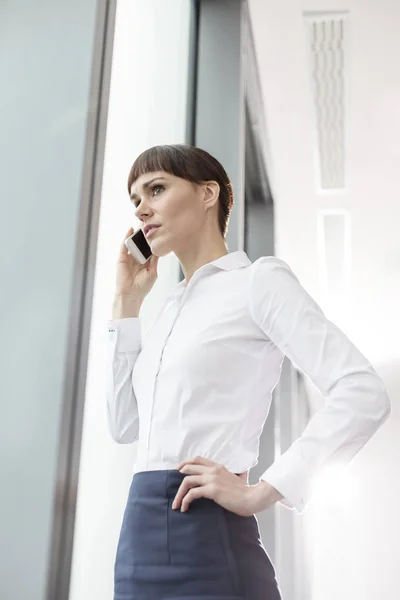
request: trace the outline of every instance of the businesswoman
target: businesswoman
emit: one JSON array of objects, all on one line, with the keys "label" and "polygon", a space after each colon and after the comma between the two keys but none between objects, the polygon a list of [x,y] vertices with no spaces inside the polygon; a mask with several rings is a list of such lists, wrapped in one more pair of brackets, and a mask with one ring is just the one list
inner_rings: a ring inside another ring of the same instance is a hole
[{"label": "businesswoman", "polygon": [[[117,264],[116,291],[109,331],[110,360],[107,381],[108,420],[112,438],[120,444],[138,441],[136,465],[122,524],[115,565],[115,600],[279,600],[281,596],[274,568],[261,542],[256,514],[278,502],[302,512],[310,496],[310,482],[319,469],[332,460],[349,461],[366,443],[390,414],[390,405],[384,385],[368,361],[340,329],[327,319],[284,260],[269,256],[251,262],[244,251],[228,252],[225,236],[233,201],[232,186],[224,169],[218,161],[202,149],[182,145],[153,147],[138,157],[129,174],[128,191],[153,255],[144,266],[128,253],[122,240]],[[248,470],[257,463],[259,440],[269,410],[272,392],[280,377],[281,366],[285,355],[310,377],[325,397],[325,406],[314,415],[301,437],[267,469],[255,485],[248,484]],[[142,303],[156,281],[158,259],[173,251],[181,263],[184,279],[172,289],[142,346],[139,314]]]}]

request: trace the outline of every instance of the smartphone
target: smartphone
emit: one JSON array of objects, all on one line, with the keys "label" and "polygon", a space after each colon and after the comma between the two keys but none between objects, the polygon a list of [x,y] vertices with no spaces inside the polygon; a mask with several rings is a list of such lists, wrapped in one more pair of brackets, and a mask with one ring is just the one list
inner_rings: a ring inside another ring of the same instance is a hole
[{"label": "smartphone", "polygon": [[144,264],[151,258],[152,254],[151,249],[148,243],[142,230],[138,229],[137,231],[126,239],[124,243],[131,255],[135,257],[139,262],[139,263]]}]

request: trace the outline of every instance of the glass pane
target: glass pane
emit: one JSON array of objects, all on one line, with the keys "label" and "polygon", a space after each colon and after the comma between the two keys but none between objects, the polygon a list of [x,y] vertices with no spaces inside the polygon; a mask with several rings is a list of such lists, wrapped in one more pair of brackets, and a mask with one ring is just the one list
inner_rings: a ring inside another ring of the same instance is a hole
[{"label": "glass pane", "polygon": [[0,237],[0,304],[1,308],[0,389],[2,412],[0,431],[0,465],[1,481],[0,508],[0,597],[4,600],[43,600],[46,592],[53,523],[54,497],[63,495],[57,464],[60,436],[59,426],[67,391],[68,356],[71,331],[71,297],[74,284],[77,232],[82,201],[83,160],[90,101],[93,45],[96,38],[96,13],[102,2],[45,0],[37,2],[0,2],[0,136],[0,175],[1,181],[0,220],[2,227]]}]

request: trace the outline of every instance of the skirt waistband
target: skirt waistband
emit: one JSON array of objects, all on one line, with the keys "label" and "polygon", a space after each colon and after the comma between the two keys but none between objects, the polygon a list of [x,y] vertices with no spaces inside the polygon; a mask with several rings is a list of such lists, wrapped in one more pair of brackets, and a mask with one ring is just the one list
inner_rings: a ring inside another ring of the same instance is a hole
[{"label": "skirt waistband", "polygon": [[175,469],[163,469],[159,470],[152,470],[136,472],[133,477],[131,491],[134,496],[147,496],[163,498],[174,498],[183,480],[187,475]]},{"label": "skirt waistband", "polygon": [[135,496],[148,496],[162,498],[174,498],[182,482],[186,475],[177,470],[161,469],[163,470],[158,470],[140,471],[134,474],[132,482],[132,487],[131,492]]}]

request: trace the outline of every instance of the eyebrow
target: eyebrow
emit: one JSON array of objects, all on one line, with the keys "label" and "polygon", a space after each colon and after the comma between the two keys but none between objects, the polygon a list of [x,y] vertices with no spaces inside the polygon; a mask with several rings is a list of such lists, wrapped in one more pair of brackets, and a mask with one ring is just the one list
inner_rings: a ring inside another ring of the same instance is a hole
[{"label": "eyebrow", "polygon": [[[144,183],[142,186],[143,189],[148,189],[154,181],[162,180],[166,181],[166,178],[161,176],[157,177],[156,177]],[[133,200],[136,198],[138,198],[137,194],[130,194],[130,199]]]}]

